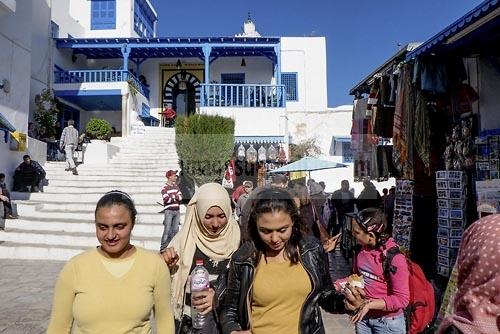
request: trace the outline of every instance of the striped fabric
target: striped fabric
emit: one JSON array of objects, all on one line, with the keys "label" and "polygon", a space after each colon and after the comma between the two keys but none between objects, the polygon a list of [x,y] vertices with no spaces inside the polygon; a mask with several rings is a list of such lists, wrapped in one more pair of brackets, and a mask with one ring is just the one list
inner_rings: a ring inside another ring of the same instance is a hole
[{"label": "striped fabric", "polygon": [[167,182],[163,187],[161,191],[162,196],[165,209],[166,210],[172,210],[176,211],[179,210],[179,205],[182,199],[182,194],[178,186],[176,185],[169,185]]}]

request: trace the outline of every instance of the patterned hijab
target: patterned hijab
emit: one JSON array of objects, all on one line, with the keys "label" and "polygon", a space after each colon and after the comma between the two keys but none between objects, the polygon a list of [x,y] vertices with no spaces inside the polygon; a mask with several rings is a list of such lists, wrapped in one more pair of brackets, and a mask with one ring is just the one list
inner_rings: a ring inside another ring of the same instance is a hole
[{"label": "patterned hijab", "polygon": [[[176,319],[181,319],[184,306],[185,287],[191,268],[196,247],[211,259],[219,261],[229,259],[234,252],[238,249],[240,242],[240,231],[238,223],[234,220],[229,196],[227,190],[217,183],[209,183],[201,186],[196,192],[188,204],[184,223],[181,230],[177,234],[170,243],[168,247],[174,247],[180,257],[177,270],[172,277],[172,299],[174,311],[174,315]],[[221,208],[228,220],[227,224],[219,233],[215,235],[208,230],[203,223],[204,216],[209,209],[214,206]]]},{"label": "patterned hijab", "polygon": [[458,269],[458,288],[453,307],[454,313],[443,320],[438,332],[442,333],[449,327],[453,325],[463,333],[472,334],[499,334],[500,300],[500,213],[481,218],[467,229],[464,234],[457,261]]}]

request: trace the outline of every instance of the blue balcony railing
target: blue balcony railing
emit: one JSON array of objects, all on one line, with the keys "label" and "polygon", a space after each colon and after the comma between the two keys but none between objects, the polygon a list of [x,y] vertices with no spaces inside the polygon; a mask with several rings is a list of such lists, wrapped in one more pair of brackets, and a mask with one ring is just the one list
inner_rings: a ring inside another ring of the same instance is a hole
[{"label": "blue balcony railing", "polygon": [[286,96],[285,85],[247,84],[201,84],[201,91],[200,102],[202,107],[242,107],[265,108],[276,108],[285,107]]},{"label": "blue balcony railing", "polygon": [[75,70],[67,71],[58,69],[54,73],[54,83],[73,83],[96,82],[118,82],[127,81],[137,89],[142,94],[147,98],[149,98],[149,89],[145,86],[130,72],[122,70]]}]

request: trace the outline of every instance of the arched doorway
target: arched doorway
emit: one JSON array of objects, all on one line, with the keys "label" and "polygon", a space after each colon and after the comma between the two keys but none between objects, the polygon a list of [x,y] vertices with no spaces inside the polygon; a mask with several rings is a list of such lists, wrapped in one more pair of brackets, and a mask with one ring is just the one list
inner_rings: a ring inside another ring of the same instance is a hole
[{"label": "arched doorway", "polygon": [[197,103],[199,103],[200,87],[200,83],[197,77],[190,73],[185,71],[181,71],[173,75],[166,83],[164,89],[164,104],[170,104],[176,112],[178,116],[191,115],[195,113]]}]

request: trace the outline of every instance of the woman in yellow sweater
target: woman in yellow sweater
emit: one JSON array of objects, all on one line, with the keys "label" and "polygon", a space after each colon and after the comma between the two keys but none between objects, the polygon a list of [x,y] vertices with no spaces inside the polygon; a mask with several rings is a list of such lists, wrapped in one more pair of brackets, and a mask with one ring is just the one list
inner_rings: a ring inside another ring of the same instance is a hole
[{"label": "woman in yellow sweater", "polygon": [[123,192],[115,190],[105,194],[97,203],[95,214],[96,235],[100,245],[74,257],[62,269],[56,284],[51,317],[47,333],[53,334],[71,333],[73,327],[73,333],[103,333],[114,334],[129,333],[144,334],[152,332],[150,314],[154,309],[157,333],[162,334],[174,333],[174,324],[170,301],[170,277],[168,269],[164,262],[157,254],[135,246],[130,243],[131,233],[135,223],[137,213],[133,202],[129,195]]},{"label": "woman in yellow sweater", "polygon": [[330,312],[344,310],[343,297],[335,293],[327,268],[327,259],[322,246],[317,239],[301,235],[300,229],[301,221],[296,205],[287,191],[278,189],[266,189],[259,193],[254,201],[248,224],[249,233],[251,241],[243,244],[231,259],[227,286],[220,316],[224,334],[246,333],[261,334],[325,333],[319,306]]}]

